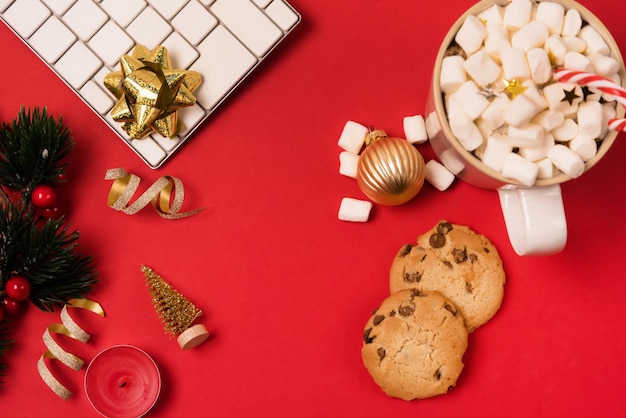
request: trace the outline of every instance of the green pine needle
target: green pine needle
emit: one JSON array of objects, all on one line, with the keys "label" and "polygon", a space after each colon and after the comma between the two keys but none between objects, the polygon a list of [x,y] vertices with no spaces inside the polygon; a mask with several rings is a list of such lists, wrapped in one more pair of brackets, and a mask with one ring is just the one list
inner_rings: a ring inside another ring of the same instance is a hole
[{"label": "green pine needle", "polygon": [[18,274],[29,278],[31,285],[30,301],[41,310],[52,311],[55,306],[62,306],[68,299],[83,297],[93,290],[93,285],[98,282],[91,257],[81,255],[76,252],[79,236],[79,231],[70,231],[70,225],[64,225],[64,219],[47,219],[44,224],[34,222],[32,211],[14,206],[0,206],[0,231],[3,231],[0,242],[0,286],[3,286],[11,275]]},{"label": "green pine needle", "polygon": [[48,114],[46,107],[42,109],[36,108],[31,111],[21,108],[16,119],[7,124],[3,121],[0,127],[0,184],[15,190],[21,191],[26,195],[30,195],[34,187],[41,184],[49,184],[58,181],[58,175],[63,174],[67,163],[62,160],[68,156],[74,145],[70,130],[63,123],[62,118],[56,119]]}]

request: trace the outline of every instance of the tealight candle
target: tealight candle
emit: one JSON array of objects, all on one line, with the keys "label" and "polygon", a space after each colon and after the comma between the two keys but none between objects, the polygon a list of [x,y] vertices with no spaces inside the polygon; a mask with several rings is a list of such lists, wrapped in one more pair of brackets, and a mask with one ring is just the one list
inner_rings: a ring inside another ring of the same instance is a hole
[{"label": "tealight candle", "polygon": [[153,359],[146,353],[138,348],[128,345],[116,345],[108,348],[96,355],[90,363],[86,371],[84,383],[86,394],[93,408],[102,415],[111,418],[140,417],[146,414],[155,404],[159,395],[161,387],[161,380],[159,371]]}]

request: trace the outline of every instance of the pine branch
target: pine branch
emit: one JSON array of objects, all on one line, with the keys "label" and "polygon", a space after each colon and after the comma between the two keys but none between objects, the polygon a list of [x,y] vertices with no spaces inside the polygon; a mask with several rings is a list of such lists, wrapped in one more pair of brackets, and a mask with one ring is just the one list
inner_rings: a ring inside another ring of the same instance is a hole
[{"label": "pine branch", "polygon": [[8,124],[3,121],[0,130],[0,183],[12,189],[21,191],[28,196],[36,185],[58,182],[59,175],[64,173],[67,162],[63,162],[64,158],[68,156],[74,145],[70,130],[63,123],[62,118],[56,119],[48,114],[46,107],[41,110],[37,107],[31,111],[21,108],[16,119]]},{"label": "pine branch", "polygon": [[34,223],[32,211],[25,209],[21,209],[13,206],[0,209],[0,230],[4,231],[0,245],[0,285],[3,285],[11,274],[20,274],[29,278],[31,283],[30,301],[41,310],[52,311],[55,306],[62,306],[68,299],[83,297],[92,291],[93,284],[97,283],[92,257],[82,256],[76,252],[80,232],[69,230],[69,225],[63,226],[64,219],[50,219],[40,226]]}]

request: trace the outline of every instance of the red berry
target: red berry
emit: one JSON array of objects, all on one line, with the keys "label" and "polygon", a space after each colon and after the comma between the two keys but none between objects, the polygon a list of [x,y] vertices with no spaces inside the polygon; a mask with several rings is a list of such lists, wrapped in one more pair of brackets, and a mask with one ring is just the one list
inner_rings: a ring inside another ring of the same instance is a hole
[{"label": "red berry", "polygon": [[2,301],[2,304],[7,315],[15,315],[19,313],[21,309],[21,305],[19,301],[16,300],[9,297],[5,297]]},{"label": "red berry", "polygon": [[59,173],[55,178],[56,181],[60,183],[66,183],[68,179],[68,177],[67,173],[63,172],[61,173]]},{"label": "red berry", "polygon": [[41,208],[44,208],[53,206],[56,200],[56,195],[55,191],[52,187],[45,185],[39,185],[34,188],[31,197],[31,199],[34,205]]},{"label": "red berry", "polygon": [[29,281],[26,277],[17,275],[18,276],[14,276],[7,280],[5,287],[6,293],[9,297],[17,301],[21,301],[25,300],[29,297],[31,289],[31,285]]}]

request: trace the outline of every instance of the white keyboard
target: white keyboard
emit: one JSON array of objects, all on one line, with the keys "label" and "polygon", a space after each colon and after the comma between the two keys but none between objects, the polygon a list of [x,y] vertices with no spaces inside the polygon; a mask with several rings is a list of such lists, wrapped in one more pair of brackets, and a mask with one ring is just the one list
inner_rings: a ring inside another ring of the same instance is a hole
[{"label": "white keyboard", "polygon": [[[152,168],[158,168],[189,138],[196,129],[296,26],[301,18],[297,11],[284,0],[0,0],[0,17],[15,34],[27,44],[65,83],[112,128],[125,143]],[[120,124],[111,118],[110,111],[116,100],[104,87],[103,80],[108,73],[119,70],[118,63],[121,56],[130,52],[137,43],[151,50],[161,44],[168,49],[173,68],[194,70],[202,74],[203,82],[193,93],[197,100],[196,105],[182,109],[177,113],[185,128],[174,139],[165,138],[155,133],[144,139],[130,139]]]}]

